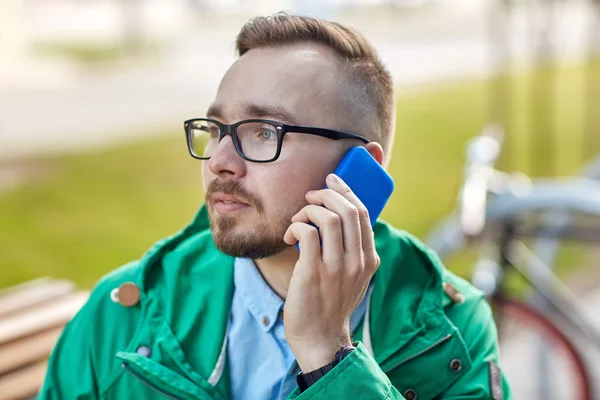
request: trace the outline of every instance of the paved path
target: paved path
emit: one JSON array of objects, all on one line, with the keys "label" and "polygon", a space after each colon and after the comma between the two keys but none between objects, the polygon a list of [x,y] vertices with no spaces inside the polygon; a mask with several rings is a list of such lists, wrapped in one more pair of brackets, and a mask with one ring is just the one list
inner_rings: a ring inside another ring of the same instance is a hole
[{"label": "paved path", "polygon": [[[0,158],[79,150],[133,139],[163,131],[177,132],[184,118],[201,116],[214,95],[220,78],[233,59],[233,40],[244,19],[230,16],[206,19],[201,23],[202,28],[179,40],[160,61],[97,76],[85,76],[69,81],[60,81],[60,69],[49,78],[46,85],[30,85],[25,75],[10,85],[0,86]],[[375,44],[394,77],[400,93],[420,83],[464,76],[488,74],[491,50],[488,42],[486,21],[490,18],[484,7],[455,7],[441,5],[425,15],[404,15],[374,11],[369,14],[347,12],[338,19],[361,29]],[[518,60],[526,60],[532,46],[530,28],[523,23],[523,18],[516,17],[511,37]],[[561,41],[568,50],[562,57],[578,57],[583,47],[580,29]],[[581,26],[585,13],[573,6],[560,18],[565,26]]]}]

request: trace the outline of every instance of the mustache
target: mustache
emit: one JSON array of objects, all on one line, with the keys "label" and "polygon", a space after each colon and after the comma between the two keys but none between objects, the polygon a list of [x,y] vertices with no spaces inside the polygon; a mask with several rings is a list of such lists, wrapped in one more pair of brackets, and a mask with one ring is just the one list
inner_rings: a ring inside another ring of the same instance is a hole
[{"label": "mustache", "polygon": [[263,210],[262,202],[258,196],[252,193],[242,186],[243,185],[237,181],[230,180],[222,181],[215,179],[209,183],[206,192],[206,199],[208,200],[216,193],[221,193],[238,197],[243,201],[256,208],[260,212],[264,211]]}]

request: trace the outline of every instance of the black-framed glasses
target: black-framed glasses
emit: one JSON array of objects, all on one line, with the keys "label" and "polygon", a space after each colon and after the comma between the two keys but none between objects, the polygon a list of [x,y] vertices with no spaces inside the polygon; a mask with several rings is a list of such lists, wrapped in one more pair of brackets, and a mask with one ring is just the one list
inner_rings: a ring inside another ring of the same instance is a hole
[{"label": "black-framed glasses", "polygon": [[320,136],[335,140],[348,139],[357,139],[369,144],[367,137],[352,133],[330,129],[286,124],[275,121],[262,119],[246,119],[230,125],[208,118],[197,118],[184,121],[184,127],[189,151],[192,157],[203,160],[209,159],[219,143],[225,136],[230,135],[237,153],[244,159],[252,162],[265,163],[274,161],[280,156],[284,135],[289,132],[308,134]]}]

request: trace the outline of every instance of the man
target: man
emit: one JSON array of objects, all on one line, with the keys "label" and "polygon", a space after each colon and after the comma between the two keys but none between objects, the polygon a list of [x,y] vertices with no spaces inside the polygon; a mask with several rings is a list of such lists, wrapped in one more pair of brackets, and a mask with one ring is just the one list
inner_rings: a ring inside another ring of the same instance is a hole
[{"label": "man", "polygon": [[443,268],[437,257],[414,238],[380,221],[372,228],[364,205],[332,171],[349,148],[363,145],[380,164],[388,165],[394,130],[394,105],[392,80],[365,37],[336,23],[285,14],[251,20],[237,37],[238,60],[227,71],[206,117],[185,121],[189,152],[202,161],[206,203],[191,224],[175,235],[158,243],[140,259],[102,278],[85,306],[66,328],[52,356],[41,397],[47,399],[230,399],[330,399],[347,397],[365,399],[509,399],[509,390],[498,367],[498,349],[495,329],[490,310],[481,293]]}]

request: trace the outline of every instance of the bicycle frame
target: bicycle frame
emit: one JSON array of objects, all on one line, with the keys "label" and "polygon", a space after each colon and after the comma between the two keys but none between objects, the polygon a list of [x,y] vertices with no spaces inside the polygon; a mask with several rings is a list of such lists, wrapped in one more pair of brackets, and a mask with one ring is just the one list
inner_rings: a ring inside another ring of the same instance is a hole
[{"label": "bicycle frame", "polygon": [[[582,311],[584,307],[576,296],[526,245],[519,240],[523,231],[519,230],[517,222],[510,222],[503,226],[502,235],[500,243],[499,263],[502,274],[506,274],[508,270],[512,269],[516,271],[529,282],[534,289],[559,313],[561,318],[581,332],[592,344],[600,349],[600,332]],[[502,284],[504,280],[500,279],[500,284],[495,292],[491,294],[492,299],[506,297],[507,288]]]},{"label": "bicycle frame", "polygon": [[[463,184],[459,196],[457,209],[430,232],[426,242],[443,258],[468,246],[470,242],[477,242],[500,229],[500,241],[493,240],[494,248],[500,252],[493,257],[485,256],[479,260],[472,277],[472,282],[486,293],[492,305],[503,307],[507,304],[521,304],[542,320],[549,322],[555,316],[585,337],[600,350],[600,331],[586,314],[580,300],[552,271],[554,260],[560,240],[570,240],[600,243],[600,227],[573,224],[579,221],[574,215],[592,216],[600,219],[600,158],[586,169],[583,177],[563,179],[530,179],[523,175],[510,175],[495,169],[495,164],[502,146],[502,128],[495,125],[487,125],[481,135],[469,141]],[[534,290],[525,303],[513,300],[508,290],[504,276],[509,270],[514,270],[528,282]],[[550,387],[546,341],[540,340],[538,367],[540,374],[539,398],[550,398]],[[528,249],[519,238],[533,238],[535,252]],[[501,312],[495,315],[498,327],[502,325]],[[538,221],[526,218],[533,213],[542,217]],[[574,345],[569,340],[567,346]]]},{"label": "bicycle frame", "polygon": [[[569,214],[558,212],[554,212],[546,215],[546,221],[553,221],[552,226],[548,226],[547,230],[539,233],[538,237],[545,239],[552,239],[554,235],[558,234],[567,227],[571,219]],[[534,251],[540,258],[547,265],[552,269],[554,265],[554,258],[559,245],[556,240],[551,241],[547,240],[537,240],[533,246]],[[600,157],[597,157],[585,166],[582,170],[580,174],[581,177],[595,180],[600,180]]]}]

